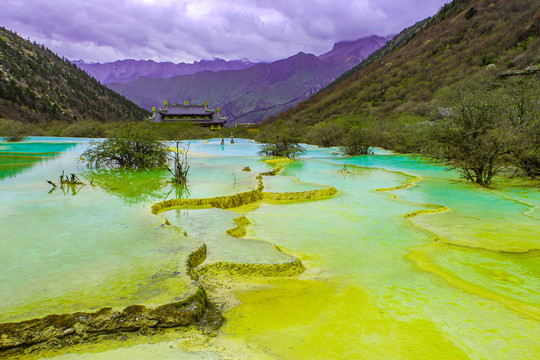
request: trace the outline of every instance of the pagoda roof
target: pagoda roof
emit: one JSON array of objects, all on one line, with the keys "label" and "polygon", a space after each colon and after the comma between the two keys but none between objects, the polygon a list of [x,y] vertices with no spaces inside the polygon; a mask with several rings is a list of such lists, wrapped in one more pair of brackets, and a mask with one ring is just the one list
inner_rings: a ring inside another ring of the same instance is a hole
[{"label": "pagoda roof", "polygon": [[214,112],[213,110],[205,108],[205,105],[178,105],[170,105],[165,109],[159,109],[159,114],[178,115],[204,115],[213,114]]},{"label": "pagoda roof", "polygon": [[156,112],[155,108],[153,114],[149,119],[150,121],[159,122],[190,122],[203,125],[218,124],[222,125],[226,123],[229,117],[221,117],[220,112],[210,108],[205,104],[166,104],[164,108],[159,108]]}]

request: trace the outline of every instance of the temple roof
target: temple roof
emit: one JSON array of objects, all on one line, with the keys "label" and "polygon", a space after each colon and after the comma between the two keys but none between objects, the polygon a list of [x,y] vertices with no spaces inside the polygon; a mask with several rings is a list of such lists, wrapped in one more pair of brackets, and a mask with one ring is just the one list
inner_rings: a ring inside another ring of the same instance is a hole
[{"label": "temple roof", "polygon": [[159,109],[159,114],[178,115],[202,115],[213,114],[214,112],[213,110],[207,109],[206,110],[205,105],[169,105],[167,109]]},{"label": "temple roof", "polygon": [[168,122],[187,121],[203,125],[216,124],[224,125],[227,121],[227,117],[221,117],[220,112],[213,109],[208,108],[208,106],[203,104],[172,104],[170,105],[166,104],[164,108],[154,109],[153,115],[149,119],[150,121],[161,122]]}]

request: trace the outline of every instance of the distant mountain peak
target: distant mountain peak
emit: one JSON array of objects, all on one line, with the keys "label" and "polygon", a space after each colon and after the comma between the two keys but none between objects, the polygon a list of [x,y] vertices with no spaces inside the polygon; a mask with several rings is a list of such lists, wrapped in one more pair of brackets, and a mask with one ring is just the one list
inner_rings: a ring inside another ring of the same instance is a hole
[{"label": "distant mountain peak", "polygon": [[219,58],[215,58],[211,60],[205,59],[188,63],[157,62],[153,60],[145,60],[125,59],[107,63],[86,63],[83,61],[74,61],[78,66],[103,84],[117,82],[124,83],[131,82],[140,77],[161,78],[169,78],[177,76],[193,74],[198,72],[207,71],[240,70],[256,64],[248,59],[234,60],[226,60]]},{"label": "distant mountain peak", "polygon": [[332,50],[345,46],[347,46],[360,42],[365,42],[371,40],[378,40],[386,37],[382,37],[378,35],[371,35],[369,36],[354,40],[346,40],[335,42]]},{"label": "distant mountain peak", "polygon": [[299,52],[294,55],[286,59],[292,59],[309,58],[316,58],[318,57],[314,55],[309,53],[306,53],[302,51]]},{"label": "distant mountain peak", "polygon": [[375,34],[355,40],[351,40],[336,42],[331,51],[325,53],[319,56],[319,58],[325,60],[333,57],[352,56],[356,56],[358,60],[358,63],[369,56],[372,52],[384,45],[389,39],[386,37],[382,37]]}]

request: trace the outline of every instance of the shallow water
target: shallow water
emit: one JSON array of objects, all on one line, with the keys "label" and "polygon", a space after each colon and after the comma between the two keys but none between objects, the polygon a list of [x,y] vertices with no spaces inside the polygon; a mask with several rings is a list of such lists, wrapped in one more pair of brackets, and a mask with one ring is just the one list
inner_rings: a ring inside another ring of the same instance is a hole
[{"label": "shallow water", "polygon": [[[75,161],[85,142],[58,149],[57,139],[49,139],[52,147],[27,144],[0,156],[0,164],[22,161],[24,170],[0,170],[0,234],[4,250],[0,256],[0,290],[1,302],[1,321],[17,320],[50,313],[142,302],[152,304],[169,301],[191,290],[191,279],[176,272],[179,262],[202,240],[208,245],[208,256],[203,266],[217,263],[280,264],[298,257],[307,268],[301,276],[238,276],[227,274],[219,281],[235,300],[227,300],[216,287],[215,300],[231,301],[226,323],[216,337],[192,342],[181,340],[186,334],[174,334],[101,347],[97,344],[72,350],[80,353],[89,352],[86,358],[145,358],[150,351],[156,358],[180,358],[311,359],[348,358],[483,359],[487,358],[534,359],[540,355],[540,254],[539,191],[499,180],[495,189],[483,189],[460,181],[455,173],[422,160],[378,150],[375,155],[346,159],[337,158],[334,150],[311,147],[300,160],[281,163],[283,169],[276,177],[264,177],[265,192],[298,192],[334,186],[339,194],[319,200],[297,201],[266,201],[236,209],[174,209],[153,216],[148,209],[152,203],[177,196],[198,198],[233,194],[257,187],[256,174],[272,167],[256,156],[258,145],[244,139],[221,147],[219,139],[192,142],[192,170],[187,191],[171,187],[164,172],[125,173],[89,172]],[[96,187],[84,186],[76,196],[56,190],[48,195],[50,187],[44,180],[55,180],[62,171],[80,173],[88,183],[92,178]],[[245,237],[239,240],[226,234],[240,213],[250,220]],[[159,227],[164,217],[194,238],[186,238]],[[22,153],[32,153],[32,160],[21,161]],[[219,272],[204,277],[220,277]],[[252,172],[241,171],[247,165]]]},{"label": "shallow water", "polygon": [[[183,273],[176,274],[178,268],[183,268],[184,259],[178,258],[178,254],[186,254],[199,244],[195,239],[179,241],[177,230],[160,228],[161,220],[152,215],[143,207],[127,206],[121,197],[111,196],[99,187],[87,185],[76,188],[58,186],[55,190],[45,181],[50,180],[57,183],[61,172],[81,174],[83,169],[77,165],[76,158],[83,146],[36,143],[19,144],[17,154],[0,155],[0,159],[8,159],[13,156],[24,157],[27,152],[40,159],[15,176],[5,177],[0,185],[0,235],[3,250],[0,254],[0,322],[19,321],[56,313],[96,310],[106,306],[121,307],[136,303],[156,305],[181,297],[193,287],[191,279]],[[55,151],[51,155],[42,151]],[[174,292],[164,290],[174,288]]]}]

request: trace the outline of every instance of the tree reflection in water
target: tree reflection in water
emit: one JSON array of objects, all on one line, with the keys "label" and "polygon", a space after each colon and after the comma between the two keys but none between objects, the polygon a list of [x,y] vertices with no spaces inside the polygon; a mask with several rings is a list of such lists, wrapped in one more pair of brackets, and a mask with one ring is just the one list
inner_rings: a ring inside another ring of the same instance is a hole
[{"label": "tree reflection in water", "polygon": [[148,204],[173,197],[180,198],[188,196],[189,192],[187,185],[179,185],[170,183],[169,174],[166,170],[137,170],[139,171],[116,169],[87,170],[83,175],[87,180],[98,186],[107,193],[118,197],[130,205]]}]

